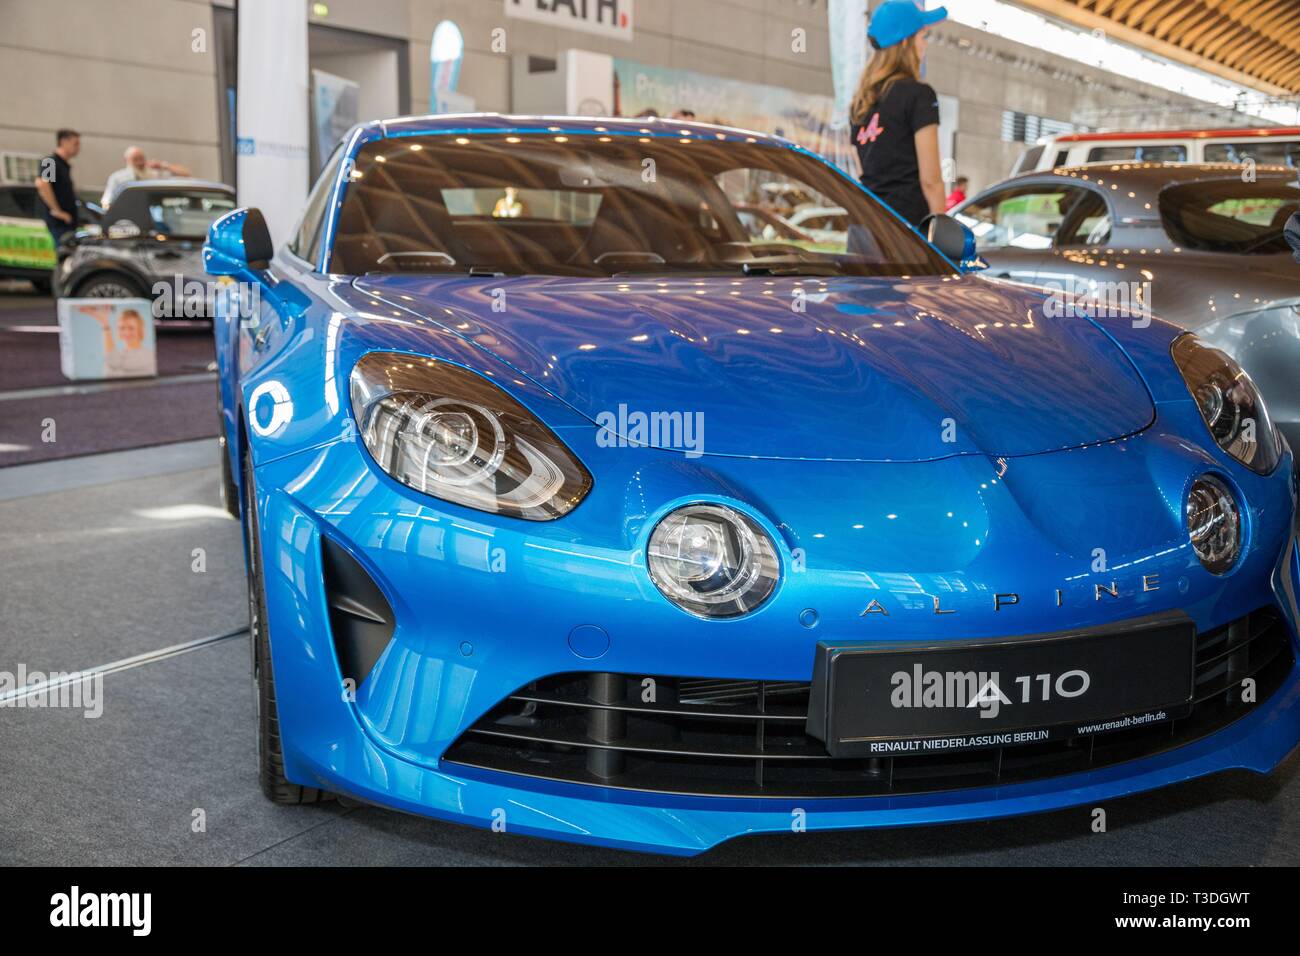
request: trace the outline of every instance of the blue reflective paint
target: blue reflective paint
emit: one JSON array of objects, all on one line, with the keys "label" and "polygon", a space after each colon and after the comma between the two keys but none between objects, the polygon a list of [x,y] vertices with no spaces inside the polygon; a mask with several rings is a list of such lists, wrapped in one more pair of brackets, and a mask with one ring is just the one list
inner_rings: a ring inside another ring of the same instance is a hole
[{"label": "blue reflective paint", "polygon": [[[687,797],[536,780],[446,764],[442,754],[471,723],[520,686],[551,673],[587,671],[809,681],[817,641],[951,639],[1028,635],[1182,610],[1204,631],[1271,604],[1281,613],[1295,643],[1300,576],[1291,453],[1266,477],[1241,467],[1214,444],[1168,354],[1178,330],[1157,320],[1141,329],[1124,320],[1045,319],[1039,296],[967,275],[918,279],[804,279],[806,312],[788,308],[793,279],[667,280],[661,293],[632,280],[383,276],[354,281],[314,271],[282,251],[263,273],[240,271],[238,248],[218,221],[206,252],[223,273],[264,284],[257,320],[215,322],[223,417],[234,475],[245,452],[255,464],[274,667],[288,777],[404,810],[485,827],[504,809],[512,832],[687,855],[745,833],[789,831],[797,808],[813,831],[1002,817],[1100,801],[1231,768],[1270,771],[1300,739],[1297,674],[1246,716],[1209,737],[1174,750],[1082,774],[985,789],[854,799]],[[351,426],[347,379],[358,357],[376,349],[457,363],[502,387],[558,434],[594,477],[592,492],[572,513],[552,523],[507,519],[422,496],[377,469]],[[668,603],[649,580],[644,552],[651,529],[670,510],[692,501],[724,503],[749,513],[776,542],[783,576],[773,596],[753,614],[726,621],[700,621]],[[339,543],[373,575],[395,612],[396,633],[352,702],[343,696],[321,584],[321,538]],[[1245,554],[1227,575],[1209,575],[1189,550],[1182,509],[1189,483],[1206,470],[1223,477],[1242,501]],[[704,455],[600,441],[594,418],[624,402],[632,409],[704,413]],[[504,119],[455,117],[389,123],[387,136],[500,129]],[[530,123],[581,134],[602,122],[540,119]],[[386,132],[372,124],[350,135],[349,151]],[[510,310],[494,314],[488,289],[507,287]],[[1019,604],[996,611],[991,594],[1017,592]],[[1097,600],[1095,586],[1116,583],[1120,598]],[[1106,549],[1107,571],[1092,571],[1095,548]],[[251,422],[252,397],[273,402]],[[890,610],[887,618],[862,612],[874,600]],[[933,597],[956,614],[935,618]],[[954,441],[943,440],[943,420],[955,423]]]}]

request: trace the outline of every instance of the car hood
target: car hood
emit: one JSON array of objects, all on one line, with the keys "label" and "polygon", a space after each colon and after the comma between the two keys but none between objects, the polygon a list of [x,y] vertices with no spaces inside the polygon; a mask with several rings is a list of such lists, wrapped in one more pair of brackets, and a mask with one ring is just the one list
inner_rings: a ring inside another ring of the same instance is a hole
[{"label": "car hood", "polygon": [[870,278],[734,278],[607,279],[552,277],[479,278],[369,275],[355,281],[357,289],[457,333],[525,375],[582,414],[628,439],[661,447],[682,447],[681,432],[670,429],[675,412],[699,429],[705,454],[764,457],[915,462],[977,452],[998,458],[1033,454],[1119,438],[1149,426],[1155,413],[1143,380],[1118,346],[1087,318],[1045,318],[1041,292],[1005,287],[976,277]]},{"label": "car hood", "polygon": [[[1300,267],[1289,254],[1231,255],[1184,249],[1158,252],[1145,250],[1118,251],[1106,257],[1109,267],[1080,265],[1062,256],[1047,259],[1039,270],[1038,283],[1069,287],[1072,281],[1095,279],[1120,282],[1138,274],[1151,281],[1150,300],[1161,319],[1194,331],[1234,313],[1253,311],[1283,299],[1295,297],[1300,286]],[[997,269],[997,253],[985,257]]]}]

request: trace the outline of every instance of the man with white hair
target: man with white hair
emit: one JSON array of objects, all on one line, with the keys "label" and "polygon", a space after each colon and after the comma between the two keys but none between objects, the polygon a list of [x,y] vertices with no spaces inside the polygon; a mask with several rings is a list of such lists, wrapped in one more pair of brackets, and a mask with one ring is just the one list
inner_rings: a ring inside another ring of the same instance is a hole
[{"label": "man with white hair", "polygon": [[109,176],[100,204],[107,208],[124,185],[133,181],[145,179],[157,179],[170,176],[179,177],[187,177],[192,174],[186,167],[156,159],[152,160],[148,159],[142,149],[133,145],[124,151],[125,167],[116,171]]}]

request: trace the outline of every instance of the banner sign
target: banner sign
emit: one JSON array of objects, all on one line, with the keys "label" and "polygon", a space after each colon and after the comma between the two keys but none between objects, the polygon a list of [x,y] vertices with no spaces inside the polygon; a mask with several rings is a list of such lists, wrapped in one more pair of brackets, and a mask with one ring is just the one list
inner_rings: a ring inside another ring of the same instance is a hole
[{"label": "banner sign", "polygon": [[313,91],[313,128],[316,162],[316,168],[311,171],[313,179],[328,158],[339,141],[359,120],[358,98],[359,84],[351,80],[314,68],[311,72]]},{"label": "banner sign", "polygon": [[634,117],[650,111],[659,116],[668,117],[680,110],[691,111],[699,121],[776,134],[785,137],[843,167],[853,152],[847,130],[833,127],[834,101],[830,96],[796,92],[783,88],[633,62],[615,58],[614,65],[616,116]]},{"label": "banner sign", "polygon": [[628,41],[633,40],[633,0],[503,0],[505,15],[557,27]]},{"label": "banner sign", "polygon": [[450,94],[455,94],[464,57],[464,42],[462,32],[453,21],[443,20],[435,27],[430,46],[430,104],[434,112],[449,112],[438,105],[448,100]]},{"label": "banner sign", "polygon": [[238,29],[237,156],[238,202],[243,206],[255,206],[262,211],[276,246],[286,241],[305,204],[309,177],[307,10],[301,0],[262,0],[238,5]]},{"label": "banner sign", "polygon": [[848,145],[851,124],[849,114],[851,103],[867,61],[866,25],[868,21],[866,0],[829,0],[827,9],[834,98],[832,128],[835,139],[840,145],[834,155],[827,154],[829,158],[843,169],[856,177],[860,174],[860,164],[855,150]]}]

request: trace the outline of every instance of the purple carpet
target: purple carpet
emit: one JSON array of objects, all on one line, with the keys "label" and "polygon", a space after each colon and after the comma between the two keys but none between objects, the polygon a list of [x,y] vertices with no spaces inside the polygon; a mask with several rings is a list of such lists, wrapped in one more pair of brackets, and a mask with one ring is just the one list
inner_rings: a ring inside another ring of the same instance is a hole
[{"label": "purple carpet", "polygon": [[[214,436],[218,421],[216,379],[194,382],[161,382],[134,387],[112,388],[86,394],[5,399],[4,392],[73,384],[61,374],[57,331],[35,331],[39,328],[56,328],[52,301],[38,299],[29,304],[8,299],[0,311],[0,466],[127,449]],[[189,375],[205,371],[214,358],[211,331],[161,331],[156,338],[159,376]],[[43,441],[50,419],[54,422],[54,442]]]},{"label": "purple carpet", "polygon": [[[57,325],[52,300],[44,300],[42,304],[0,310],[0,391],[68,384],[60,369]],[[158,332],[156,339],[159,376],[191,373],[204,370],[214,358],[211,330],[167,330]],[[43,327],[50,331],[28,331]]]}]

